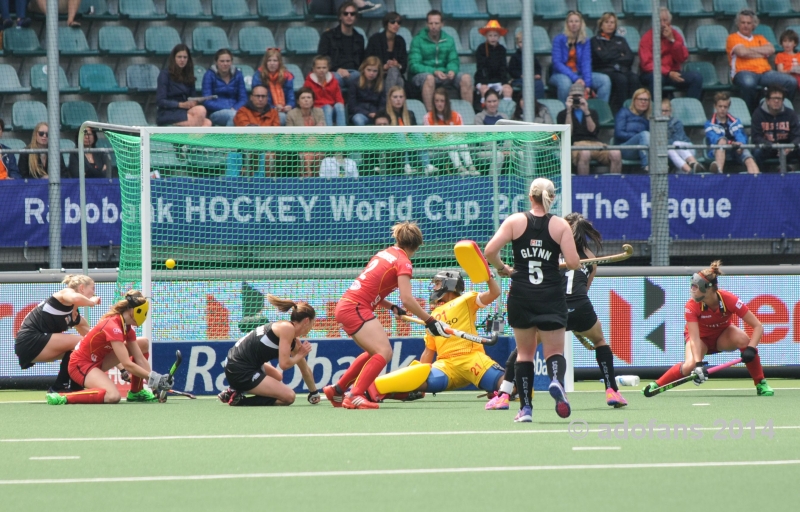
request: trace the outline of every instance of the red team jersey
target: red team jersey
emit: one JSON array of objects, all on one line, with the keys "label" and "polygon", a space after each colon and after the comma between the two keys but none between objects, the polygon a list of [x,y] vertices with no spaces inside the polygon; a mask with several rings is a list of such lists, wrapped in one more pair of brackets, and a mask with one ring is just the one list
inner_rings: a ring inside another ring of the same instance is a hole
[{"label": "red team jersey", "polygon": [[363,305],[369,306],[370,310],[374,310],[380,302],[397,288],[398,276],[405,275],[412,276],[412,265],[407,255],[402,249],[393,246],[379,252],[373,256],[361,274],[356,278],[347,291],[343,294],[342,299]]},{"label": "red team jersey", "polygon": [[[685,319],[687,323],[693,322],[699,324],[699,329],[700,337],[704,339],[711,339],[716,340],[727,327],[732,324],[732,319],[734,314],[742,318],[747,314],[749,310],[739,298],[732,293],[722,290],[718,290],[717,294],[719,301],[719,306],[717,310],[711,310],[702,302],[699,303],[691,299],[685,304]],[[685,329],[685,336],[688,341],[688,329]]]},{"label": "red team jersey", "polygon": [[101,320],[79,343],[71,357],[70,366],[77,365],[82,362],[88,363],[93,367],[99,367],[107,355],[113,352],[111,342],[131,342],[136,340],[136,333],[132,326],[127,326],[127,330],[124,330],[120,315],[115,315]]}]

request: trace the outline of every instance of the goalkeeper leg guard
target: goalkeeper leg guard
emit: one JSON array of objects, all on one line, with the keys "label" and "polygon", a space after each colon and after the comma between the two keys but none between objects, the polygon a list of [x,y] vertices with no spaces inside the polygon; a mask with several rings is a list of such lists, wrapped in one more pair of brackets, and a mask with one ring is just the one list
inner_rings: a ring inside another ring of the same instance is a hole
[{"label": "goalkeeper leg guard", "polygon": [[375,381],[375,386],[379,394],[384,394],[400,392],[409,392],[415,390],[425,383],[431,370],[431,364],[415,364],[378,377]]}]

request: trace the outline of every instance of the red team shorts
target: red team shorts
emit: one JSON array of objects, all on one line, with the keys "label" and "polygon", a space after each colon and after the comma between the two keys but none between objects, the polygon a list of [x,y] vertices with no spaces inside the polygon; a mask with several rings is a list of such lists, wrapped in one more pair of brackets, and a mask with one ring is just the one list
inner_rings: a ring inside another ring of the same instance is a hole
[{"label": "red team shorts", "polygon": [[78,384],[85,387],[85,376],[94,368],[101,367],[102,361],[98,362],[86,361],[72,357],[70,361],[69,370],[69,374],[71,379]]},{"label": "red team shorts", "polygon": [[366,322],[376,318],[372,309],[368,306],[345,299],[341,299],[337,304],[334,314],[336,320],[342,329],[351,337],[358,332]]},{"label": "red team shorts", "polygon": [[[701,337],[701,342],[708,347],[707,355],[711,355],[719,352],[716,345],[719,335],[711,337]],[[687,334],[685,337],[685,342],[688,343],[691,341]]]}]

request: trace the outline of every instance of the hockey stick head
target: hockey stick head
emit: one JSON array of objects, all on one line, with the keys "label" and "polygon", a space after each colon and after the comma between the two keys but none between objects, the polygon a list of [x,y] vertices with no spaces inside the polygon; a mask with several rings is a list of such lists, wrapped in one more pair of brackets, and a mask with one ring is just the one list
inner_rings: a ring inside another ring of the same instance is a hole
[{"label": "hockey stick head", "polygon": [[492,332],[487,342],[486,340],[483,344],[483,345],[490,346],[496,345],[499,339],[499,333],[497,332]]},{"label": "hockey stick head", "polygon": [[[180,365],[182,361],[182,355],[180,350],[176,350],[176,360],[170,369],[169,375],[171,381],[177,369]],[[162,403],[166,402],[168,394],[168,390],[161,390],[158,394],[158,401]]]}]

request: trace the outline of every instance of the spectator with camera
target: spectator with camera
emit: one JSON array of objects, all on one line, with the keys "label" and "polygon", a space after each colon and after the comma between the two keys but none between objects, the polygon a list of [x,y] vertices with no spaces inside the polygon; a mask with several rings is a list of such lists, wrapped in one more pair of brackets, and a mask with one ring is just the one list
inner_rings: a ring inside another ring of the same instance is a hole
[{"label": "spectator with camera", "polygon": [[[569,124],[571,129],[572,146],[606,146],[598,139],[599,127],[599,116],[595,110],[590,109],[584,95],[583,85],[573,83],[565,103],[566,109],[561,111],[557,116],[557,124]],[[588,175],[590,171],[590,163],[593,159],[603,165],[610,166],[610,173],[620,174],[622,157],[619,150],[578,150],[572,152],[572,164],[577,167],[577,175]]]}]

